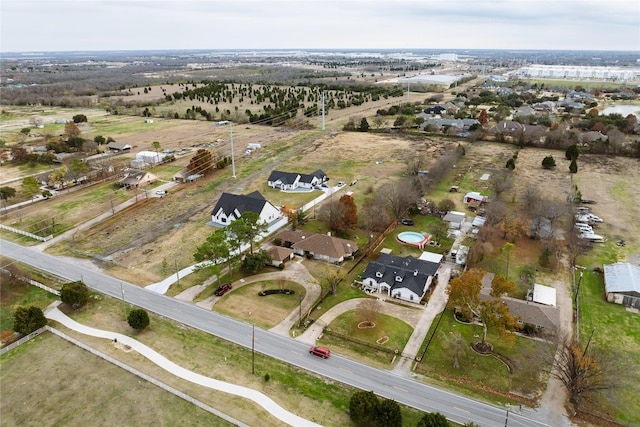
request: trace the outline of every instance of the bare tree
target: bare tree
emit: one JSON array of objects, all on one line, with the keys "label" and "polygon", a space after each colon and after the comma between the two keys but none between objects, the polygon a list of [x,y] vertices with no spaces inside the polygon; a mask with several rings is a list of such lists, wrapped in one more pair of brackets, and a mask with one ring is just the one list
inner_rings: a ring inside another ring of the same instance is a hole
[{"label": "bare tree", "polygon": [[410,207],[415,205],[417,200],[421,195],[412,184],[410,180],[401,180],[403,181],[388,183],[381,187],[376,197],[386,208],[390,215],[394,218],[399,219]]},{"label": "bare tree", "polygon": [[334,295],[336,294],[337,288],[339,284],[343,279],[345,275],[338,266],[338,268],[331,267],[329,266],[322,275],[321,283],[325,285],[330,291]]},{"label": "bare tree", "polygon": [[496,195],[497,198],[500,198],[503,193],[507,191],[513,187],[512,170],[504,169],[494,174],[490,182],[490,186]]},{"label": "bare tree", "polygon": [[362,322],[366,322],[371,325],[375,323],[380,313],[381,309],[381,304],[377,299],[373,299],[369,298],[359,302],[356,308],[356,315]]},{"label": "bare tree", "polygon": [[388,227],[391,222],[391,220],[385,207],[374,197],[368,197],[364,202],[361,211],[361,215],[364,228],[369,231],[382,231]]},{"label": "bare tree", "polygon": [[551,375],[560,380],[565,386],[568,392],[570,403],[578,403],[583,399],[587,399],[594,393],[614,388],[616,382],[614,364],[610,361],[606,361],[603,354],[593,349],[589,349],[590,339],[583,351],[575,338],[565,338],[561,343],[556,358],[556,363]]}]

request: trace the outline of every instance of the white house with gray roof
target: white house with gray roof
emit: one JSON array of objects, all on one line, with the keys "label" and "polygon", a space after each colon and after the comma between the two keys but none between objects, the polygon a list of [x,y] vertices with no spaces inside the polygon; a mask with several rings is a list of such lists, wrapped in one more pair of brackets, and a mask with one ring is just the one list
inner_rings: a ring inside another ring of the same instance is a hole
[{"label": "white house with gray roof", "polygon": [[383,253],[377,260],[370,262],[362,275],[362,280],[365,289],[369,289],[377,292],[384,293],[391,297],[415,303],[419,303],[427,292],[440,265],[439,263],[421,259],[417,259],[411,256],[401,257]]},{"label": "white house with gray roof", "polygon": [[250,211],[258,214],[262,222],[269,224],[275,221],[281,217],[281,211],[267,200],[257,191],[246,195],[239,195],[228,193],[223,193],[213,209],[211,214],[212,216],[211,225],[222,227],[226,226],[235,220],[241,217],[243,213]]},{"label": "white house with gray roof", "polygon": [[317,170],[309,174],[302,174],[294,172],[288,172],[273,170],[268,179],[268,184],[270,187],[284,191],[290,190],[289,191],[301,188],[312,189],[314,186],[319,185],[325,182],[329,179],[325,173],[321,170]]}]

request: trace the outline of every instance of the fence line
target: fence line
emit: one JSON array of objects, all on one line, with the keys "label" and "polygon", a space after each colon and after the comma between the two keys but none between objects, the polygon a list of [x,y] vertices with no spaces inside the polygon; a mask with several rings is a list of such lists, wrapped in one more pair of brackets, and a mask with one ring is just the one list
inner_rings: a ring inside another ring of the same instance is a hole
[{"label": "fence line", "polygon": [[45,237],[39,236],[29,232],[25,231],[12,227],[2,224],[0,224],[0,228],[22,235],[41,241],[45,242],[53,238],[53,234]]},{"label": "fence line", "polygon": [[54,334],[99,357],[147,381],[174,395],[183,399],[220,418],[237,426],[244,427],[249,427],[249,426],[234,418],[217,410],[214,408],[162,382],[139,371],[127,365],[122,362],[103,353],[75,339],[52,327],[45,326],[46,329]]},{"label": "fence line", "polygon": [[46,330],[47,326],[44,326],[8,345],[0,349],[0,355],[1,355],[13,349],[26,342],[39,335]]},{"label": "fence line", "polygon": [[6,269],[4,268],[0,268],[0,270],[4,271],[6,273],[11,275],[16,279],[29,284],[40,288],[48,292],[55,294],[56,296],[60,296],[60,292],[57,290],[49,287],[41,283],[26,277],[22,276],[12,275],[12,273]]}]

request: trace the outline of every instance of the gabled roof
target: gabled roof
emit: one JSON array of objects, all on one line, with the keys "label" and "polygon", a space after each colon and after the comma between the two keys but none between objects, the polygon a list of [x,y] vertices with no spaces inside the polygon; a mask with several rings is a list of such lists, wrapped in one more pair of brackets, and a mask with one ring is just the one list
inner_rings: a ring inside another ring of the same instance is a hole
[{"label": "gabled roof", "polygon": [[[378,259],[369,263],[362,276],[364,278],[372,278],[378,282],[384,282],[392,285],[391,289],[401,288],[405,288],[409,289],[418,295],[422,296],[427,279],[436,273],[440,264],[415,258],[411,256],[401,257],[382,253]],[[401,283],[396,281],[396,277],[402,277]],[[382,278],[377,277],[376,273],[382,273]]]},{"label": "gabled roof", "polygon": [[119,150],[131,149],[133,147],[129,144],[125,143],[119,143],[114,141],[107,143],[107,147],[110,149]]},{"label": "gabled roof", "polygon": [[322,181],[325,181],[327,177],[325,173],[321,170],[317,170],[309,174],[302,174],[295,172],[288,172],[273,170],[268,179],[268,182],[274,182],[279,181],[285,184],[293,184],[298,178],[300,182],[311,183],[315,177],[316,178]]},{"label": "gabled roof", "polygon": [[627,263],[618,262],[620,263],[608,264],[604,264],[605,289],[607,293],[617,293],[636,292],[640,294],[640,267]]},{"label": "gabled roof", "polygon": [[268,178],[268,182],[274,182],[279,181],[285,184],[293,184],[300,175],[299,173],[288,172],[273,170]]},{"label": "gabled roof", "polygon": [[525,323],[542,327],[548,330],[558,329],[559,325],[559,309],[556,307],[535,303],[509,297],[502,297],[501,300],[508,306],[510,314],[514,317],[519,318]]},{"label": "gabled roof", "polygon": [[460,223],[464,220],[465,216],[464,212],[450,211],[443,218],[443,220],[447,222]]},{"label": "gabled roof", "polygon": [[267,201],[258,191],[256,191],[247,195],[237,195],[229,193],[223,193],[217,203],[212,212],[212,215],[216,215],[221,208],[227,217],[236,210],[242,215],[245,212],[250,211],[259,214],[261,213],[263,208]]}]

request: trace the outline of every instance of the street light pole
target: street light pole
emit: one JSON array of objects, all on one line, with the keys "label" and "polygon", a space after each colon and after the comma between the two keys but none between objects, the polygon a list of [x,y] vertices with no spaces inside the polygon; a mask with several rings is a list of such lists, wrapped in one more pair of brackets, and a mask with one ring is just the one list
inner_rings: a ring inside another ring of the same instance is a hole
[{"label": "street light pole", "polygon": [[252,324],[252,375],[255,375],[255,324]]}]

